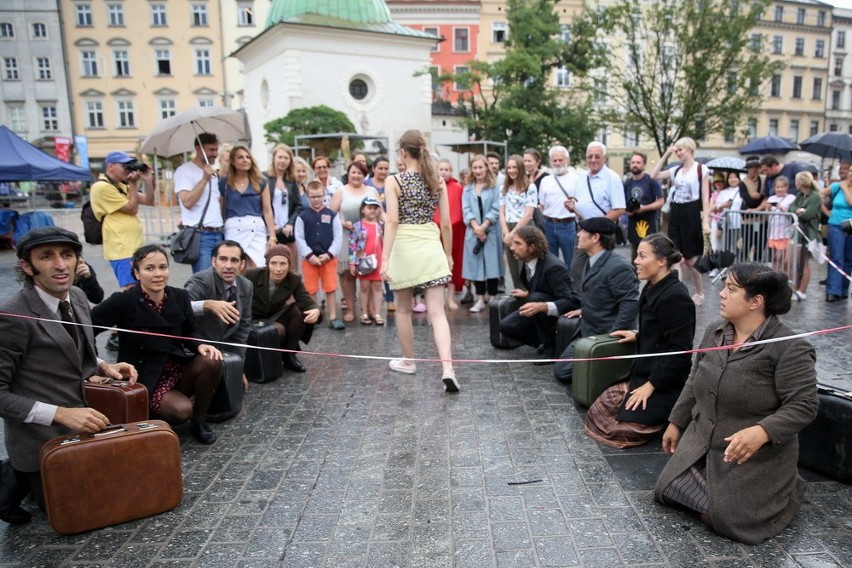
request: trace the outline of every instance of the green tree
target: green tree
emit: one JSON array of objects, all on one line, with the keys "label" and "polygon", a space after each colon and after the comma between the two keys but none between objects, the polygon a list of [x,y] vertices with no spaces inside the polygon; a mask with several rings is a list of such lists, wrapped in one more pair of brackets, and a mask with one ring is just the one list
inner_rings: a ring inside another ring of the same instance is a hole
[{"label": "green tree", "polygon": [[689,135],[700,139],[712,133],[722,133],[731,136],[761,104],[761,88],[784,64],[773,61],[763,53],[762,42],[752,39],[754,29],[769,4],[769,0],[665,0],[658,2],[635,0],[620,0],[598,13],[597,27],[606,31],[613,56],[606,72],[608,79],[602,93],[616,109],[608,118],[610,122],[650,135],[661,155],[680,136]]},{"label": "green tree", "polygon": [[[295,136],[300,135],[322,134],[340,132],[356,132],[354,125],[344,113],[333,109],[325,105],[293,109],[283,117],[275,119],[264,124],[266,142],[274,144],[282,143],[295,147]],[[320,154],[328,155],[340,148],[340,139],[322,139],[318,140],[305,141],[307,145],[316,149]]]},{"label": "green tree", "polygon": [[558,69],[574,77],[582,77],[599,63],[600,51],[594,40],[594,28],[581,25],[586,19],[577,17],[570,26],[563,28],[555,11],[556,0],[507,0],[508,33],[505,58],[495,62],[471,61],[469,72],[442,75],[438,81],[453,81],[464,86],[463,102],[468,108],[467,126],[478,139],[508,140],[510,153],[519,153],[529,146],[543,150],[556,142],[580,152],[584,151],[586,144],[593,139],[597,126],[594,112],[587,93],[579,87],[556,87],[553,83],[554,72]]}]

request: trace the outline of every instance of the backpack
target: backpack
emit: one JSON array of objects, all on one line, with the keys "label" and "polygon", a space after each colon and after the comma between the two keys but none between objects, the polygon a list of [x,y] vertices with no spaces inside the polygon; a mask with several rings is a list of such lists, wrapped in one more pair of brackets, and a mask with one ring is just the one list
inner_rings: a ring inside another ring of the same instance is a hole
[{"label": "backpack", "polygon": [[80,217],[83,225],[84,238],[86,243],[96,245],[103,244],[102,227],[102,221],[98,221],[92,208],[91,201],[87,201],[82,208]]}]

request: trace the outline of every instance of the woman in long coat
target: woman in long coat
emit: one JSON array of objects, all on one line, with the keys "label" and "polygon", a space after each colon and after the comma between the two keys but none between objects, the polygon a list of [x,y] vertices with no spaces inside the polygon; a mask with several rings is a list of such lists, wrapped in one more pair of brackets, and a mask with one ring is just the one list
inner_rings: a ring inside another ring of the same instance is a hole
[{"label": "woman in long coat", "polygon": [[504,268],[499,220],[499,193],[494,176],[488,167],[486,159],[482,154],[473,157],[470,163],[473,181],[465,187],[462,197],[462,207],[466,230],[462,274],[463,278],[473,282],[478,300],[470,309],[471,313],[485,310],[485,293],[492,297],[497,294],[498,280],[504,273]]},{"label": "woman in long coat", "polygon": [[749,544],[755,544],[779,534],[792,520],[802,503],[805,485],[798,473],[798,432],[815,419],[818,407],[814,348],[802,339],[752,345],[756,341],[794,335],[777,317],[789,311],[792,293],[785,275],[758,264],[741,264],[732,267],[721,294],[720,313],[723,319],[709,326],[699,347],[732,346],[728,349],[701,352],[696,355],[690,376],[669,418],[670,423],[663,437],[663,450],[673,454],[657,481],[654,498],[662,503],[683,507],[696,514],[719,534]]}]

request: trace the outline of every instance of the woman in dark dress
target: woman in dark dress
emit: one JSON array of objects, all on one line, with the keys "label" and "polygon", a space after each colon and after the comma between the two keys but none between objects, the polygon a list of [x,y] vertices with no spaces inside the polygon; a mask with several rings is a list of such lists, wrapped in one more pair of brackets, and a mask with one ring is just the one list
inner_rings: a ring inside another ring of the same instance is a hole
[{"label": "woman in dark dress", "polygon": [[[690,354],[635,359],[626,381],[619,382],[605,390],[589,409],[585,422],[585,432],[594,439],[612,447],[623,448],[644,444],[663,430],[666,425],[669,414],[680,394],[690,370]],[[683,258],[668,237],[659,233],[647,236],[639,244],[635,263],[639,279],[648,282],[639,297],[639,332],[627,330],[612,332],[612,336],[622,337],[621,342],[638,342],[637,349],[639,354],[661,353],[690,350],[695,332],[695,307],[685,286],[670,268]]]},{"label": "woman in dark dress", "polygon": [[169,264],[165,250],[157,245],[145,245],[134,252],[132,259],[132,271],[138,282],[135,287],[115,293],[92,310],[92,319],[96,333],[102,330],[96,326],[111,327],[147,332],[143,334],[119,331],[118,360],[132,362],[138,372],[138,382],[148,389],[151,415],[176,424],[192,419],[191,433],[200,443],[211,444],[215,442],[216,436],[205,421],[206,414],[220,380],[222,353],[213,346],[189,339],[177,339],[165,336],[195,337],[195,322],[189,296],[185,290],[168,286]]}]

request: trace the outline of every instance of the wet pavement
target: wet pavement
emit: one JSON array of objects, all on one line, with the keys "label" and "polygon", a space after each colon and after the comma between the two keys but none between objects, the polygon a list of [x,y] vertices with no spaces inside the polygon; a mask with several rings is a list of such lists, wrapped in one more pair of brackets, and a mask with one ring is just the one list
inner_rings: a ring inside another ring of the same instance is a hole
[{"label": "wet pavement", "polygon": [[[350,359],[328,354],[399,355],[392,315],[384,327],[350,324],[343,333],[319,328],[303,359],[307,374],[284,373],[275,383],[251,385],[239,417],[213,426],[220,438],[213,446],[201,446],[180,426],[185,497],[178,509],[158,516],[76,536],[55,535],[40,511],[29,525],[13,527],[0,523],[0,566],[70,566],[411,567],[690,566],[790,566],[820,567],[852,565],[852,487],[802,471],[808,481],[807,500],[790,529],[758,546],[745,546],[717,536],[690,517],[655,504],[650,497],[654,482],[666,459],[658,442],[626,451],[613,450],[588,439],[582,431],[584,409],[574,404],[569,391],[551,377],[552,368],[522,363],[464,363],[456,366],[462,393],[445,395],[437,363],[421,362],[415,376],[392,373],[384,361]],[[494,350],[488,342],[487,313],[471,314],[464,310],[450,313],[455,357],[467,359],[535,358],[534,349]],[[824,304],[818,284],[825,267],[816,267],[807,301],[796,303],[784,319],[798,331],[811,331],[849,324],[849,302]],[[814,336],[820,381],[852,390],[850,332]],[[414,316],[417,355],[436,357],[426,314]],[[14,293],[14,253],[0,251],[0,299]],[[117,286],[97,246],[84,248],[108,294]],[[699,333],[718,314],[718,300],[708,287],[705,304],[699,308]],[[188,266],[172,266],[171,283],[181,285],[189,275]],[[56,221],[79,232],[77,216],[66,214]]]}]

